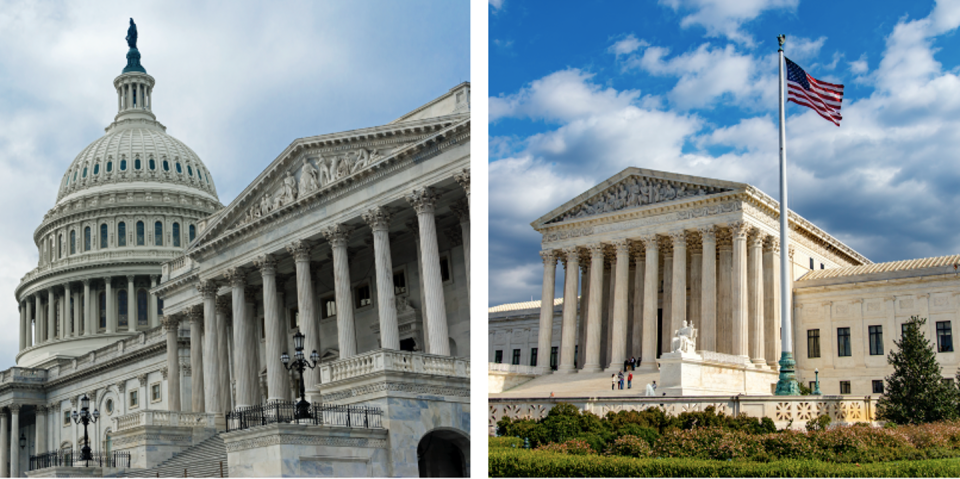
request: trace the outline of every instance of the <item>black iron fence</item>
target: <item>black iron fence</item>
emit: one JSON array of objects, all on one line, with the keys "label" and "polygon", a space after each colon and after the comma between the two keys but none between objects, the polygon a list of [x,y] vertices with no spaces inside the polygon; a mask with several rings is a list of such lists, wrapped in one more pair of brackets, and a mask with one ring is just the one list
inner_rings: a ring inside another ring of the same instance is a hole
[{"label": "black iron fence", "polygon": [[130,468],[131,456],[129,452],[116,451],[107,453],[101,452],[92,452],[90,460],[81,460],[82,455],[80,450],[72,449],[67,449],[30,456],[29,471],[53,467],[84,467],[89,466],[117,468]]},{"label": "black iron fence", "polygon": [[270,403],[240,408],[227,414],[226,419],[227,431],[241,430],[269,424],[282,423],[290,423],[374,429],[382,428],[382,412],[381,408],[363,406],[323,405],[312,404],[309,409],[309,417],[296,418],[296,403],[292,401],[278,401]]}]

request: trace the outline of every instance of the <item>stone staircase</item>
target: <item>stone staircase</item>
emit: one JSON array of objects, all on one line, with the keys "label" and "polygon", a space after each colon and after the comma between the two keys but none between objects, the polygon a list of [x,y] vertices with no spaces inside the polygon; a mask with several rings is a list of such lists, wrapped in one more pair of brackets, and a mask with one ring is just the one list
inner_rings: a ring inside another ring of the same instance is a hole
[{"label": "stone staircase", "polygon": [[186,470],[186,477],[220,477],[220,463],[223,462],[223,477],[229,477],[227,462],[227,456],[225,444],[219,433],[180,453],[151,469],[127,469],[120,474],[124,477],[184,477],[184,470]]}]

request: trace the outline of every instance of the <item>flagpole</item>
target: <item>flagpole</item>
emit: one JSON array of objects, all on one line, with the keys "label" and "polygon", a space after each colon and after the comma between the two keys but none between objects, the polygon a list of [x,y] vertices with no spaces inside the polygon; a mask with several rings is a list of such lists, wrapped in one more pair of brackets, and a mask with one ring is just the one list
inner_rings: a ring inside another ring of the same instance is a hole
[{"label": "flagpole", "polygon": [[776,388],[776,395],[799,395],[799,386],[797,382],[795,373],[796,365],[793,354],[791,310],[790,265],[788,228],[787,179],[785,125],[785,87],[784,56],[783,47],[787,37],[782,34],[777,37],[779,46],[778,52],[779,82],[779,129],[780,151],[780,241],[781,245],[780,258],[781,339],[782,353],[779,362],[780,367],[779,378]]}]

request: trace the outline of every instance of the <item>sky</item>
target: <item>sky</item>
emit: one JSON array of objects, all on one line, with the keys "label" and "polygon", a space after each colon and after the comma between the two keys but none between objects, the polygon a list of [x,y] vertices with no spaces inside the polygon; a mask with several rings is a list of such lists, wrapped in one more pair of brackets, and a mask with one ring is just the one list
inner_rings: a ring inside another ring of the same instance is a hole
[{"label": "sky", "polygon": [[[875,262],[955,254],[960,250],[960,77],[960,52],[956,47],[960,1],[836,2],[797,0],[665,0],[641,2],[489,0],[489,215],[489,305],[540,299],[543,272],[539,235],[529,223],[620,171],[632,166],[749,183],[778,199],[778,103],[777,34],[788,36],[784,54],[816,78],[845,85],[841,124],[838,128],[809,109],[789,103],[786,120],[790,208]],[[557,296],[562,296],[562,271],[557,272]]]},{"label": "sky", "polygon": [[37,266],[38,254],[32,234],[56,199],[58,185],[69,164],[83,148],[103,135],[116,113],[117,101],[112,82],[126,64],[126,33],[130,16],[137,22],[141,63],[155,80],[153,111],[168,133],[191,147],[210,170],[221,202],[226,205],[296,138],[384,124],[447,92],[452,86],[470,79],[470,35],[469,2],[463,0],[347,1],[296,1],[274,2],[230,1],[188,2],[184,1],[44,2],[0,1],[0,205],[0,320],[0,327],[9,334],[0,335],[0,370],[15,364],[19,315],[14,291],[22,276]]}]

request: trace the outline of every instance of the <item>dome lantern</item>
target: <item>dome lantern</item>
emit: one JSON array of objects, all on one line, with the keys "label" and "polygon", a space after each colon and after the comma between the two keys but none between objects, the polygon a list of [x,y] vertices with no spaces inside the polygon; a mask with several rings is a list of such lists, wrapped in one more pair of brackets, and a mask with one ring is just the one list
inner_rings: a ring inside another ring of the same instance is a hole
[{"label": "dome lantern", "polygon": [[114,79],[114,84],[118,97],[118,112],[113,125],[106,130],[108,131],[122,120],[131,119],[139,119],[156,121],[156,117],[152,112],[152,91],[155,84],[155,79],[147,74],[140,62],[141,56],[136,45],[138,35],[136,25],[131,17],[130,25],[126,39],[129,47],[127,55],[127,64],[120,76]]}]

